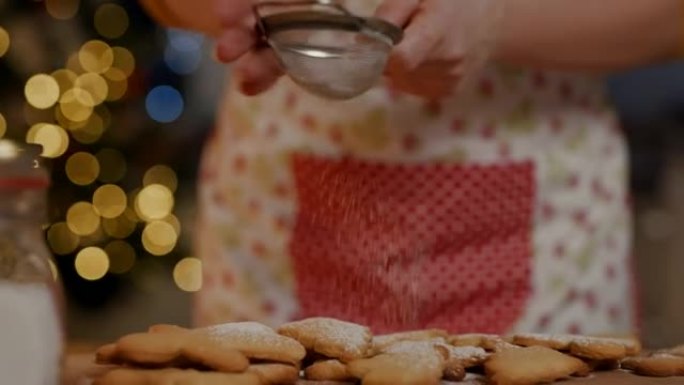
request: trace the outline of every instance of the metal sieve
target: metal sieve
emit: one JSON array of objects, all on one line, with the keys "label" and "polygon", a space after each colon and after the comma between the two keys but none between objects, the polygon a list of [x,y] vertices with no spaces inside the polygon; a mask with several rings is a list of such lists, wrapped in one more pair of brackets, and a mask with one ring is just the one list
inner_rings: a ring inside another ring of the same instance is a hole
[{"label": "metal sieve", "polygon": [[297,84],[315,94],[324,98],[344,100],[361,95],[374,86],[383,75],[391,49],[404,38],[402,29],[388,22],[375,18],[367,18],[354,15],[337,2],[320,0],[316,1],[272,1],[262,2],[254,6],[257,22],[257,26],[264,40],[274,51],[287,75]]}]

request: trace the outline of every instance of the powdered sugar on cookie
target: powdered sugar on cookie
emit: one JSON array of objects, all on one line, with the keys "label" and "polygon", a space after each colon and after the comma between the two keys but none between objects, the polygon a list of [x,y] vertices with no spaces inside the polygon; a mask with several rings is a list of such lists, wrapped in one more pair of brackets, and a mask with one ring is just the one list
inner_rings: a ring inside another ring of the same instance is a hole
[{"label": "powdered sugar on cookie", "polygon": [[368,328],[360,325],[328,318],[311,318],[305,320],[293,322],[282,326],[278,330],[280,334],[296,339],[307,348],[330,358],[336,358],[347,361],[366,357],[370,350],[371,346],[372,334]]}]

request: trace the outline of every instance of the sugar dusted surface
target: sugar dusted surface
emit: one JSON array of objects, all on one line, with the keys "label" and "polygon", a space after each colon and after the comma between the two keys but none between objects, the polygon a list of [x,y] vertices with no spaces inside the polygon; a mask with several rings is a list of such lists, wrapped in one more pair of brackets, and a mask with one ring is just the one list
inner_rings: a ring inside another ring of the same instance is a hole
[{"label": "sugar dusted surface", "polygon": [[266,345],[274,349],[285,349],[302,348],[297,342],[290,338],[277,334],[272,328],[256,322],[242,322],[240,323],[230,323],[212,326],[203,329],[208,333],[209,337],[217,341],[232,344],[243,344],[255,347]]},{"label": "sugar dusted surface", "polygon": [[484,359],[488,357],[488,353],[482,348],[478,347],[467,347],[469,346],[462,347],[458,347],[448,346],[450,357],[453,358],[462,360],[473,359]]},{"label": "sugar dusted surface", "polygon": [[318,339],[327,341],[340,347],[345,351],[363,354],[368,347],[370,342],[371,336],[369,331],[366,327],[352,323],[326,318],[312,318],[305,320],[294,322],[284,326],[284,329],[298,329],[310,336],[314,336]]}]

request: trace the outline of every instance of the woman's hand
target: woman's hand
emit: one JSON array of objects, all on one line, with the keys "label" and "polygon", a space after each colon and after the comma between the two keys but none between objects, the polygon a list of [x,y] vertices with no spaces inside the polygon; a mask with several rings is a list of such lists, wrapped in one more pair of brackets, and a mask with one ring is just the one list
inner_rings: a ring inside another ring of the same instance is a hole
[{"label": "woman's hand", "polygon": [[253,11],[253,0],[216,0],[216,7],[222,30],[217,39],[217,58],[223,62],[235,63],[234,67],[241,91],[248,95],[255,95],[265,91],[273,85],[282,74],[280,67],[271,49],[259,45],[259,37],[255,27],[256,23]]},{"label": "woman's hand", "polygon": [[486,60],[496,34],[496,29],[503,1],[491,0],[385,0],[377,12],[377,16],[405,28],[405,39],[393,50],[386,72],[392,86],[401,91],[430,99],[439,99],[452,95],[461,83],[478,70]]}]

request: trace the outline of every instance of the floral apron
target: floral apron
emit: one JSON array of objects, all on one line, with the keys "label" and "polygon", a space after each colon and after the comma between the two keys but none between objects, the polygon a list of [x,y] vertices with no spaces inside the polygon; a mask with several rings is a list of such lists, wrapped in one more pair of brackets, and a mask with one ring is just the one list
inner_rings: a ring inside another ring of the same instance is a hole
[{"label": "floral apron", "polygon": [[[368,324],[378,333],[435,326],[454,332],[503,332],[517,331],[607,333],[633,332],[635,327],[626,151],[624,140],[599,80],[567,74],[526,72],[492,66],[482,74],[476,86],[461,98],[433,104],[380,86],[349,102],[332,102],[315,98],[284,78],[272,91],[255,98],[244,97],[231,87],[220,111],[218,128],[207,144],[202,166],[196,250],[204,265],[203,286],[195,301],[195,320],[198,325],[249,319],[275,325],[300,317],[327,316]],[[356,10],[372,11],[367,2],[357,1]]]}]

